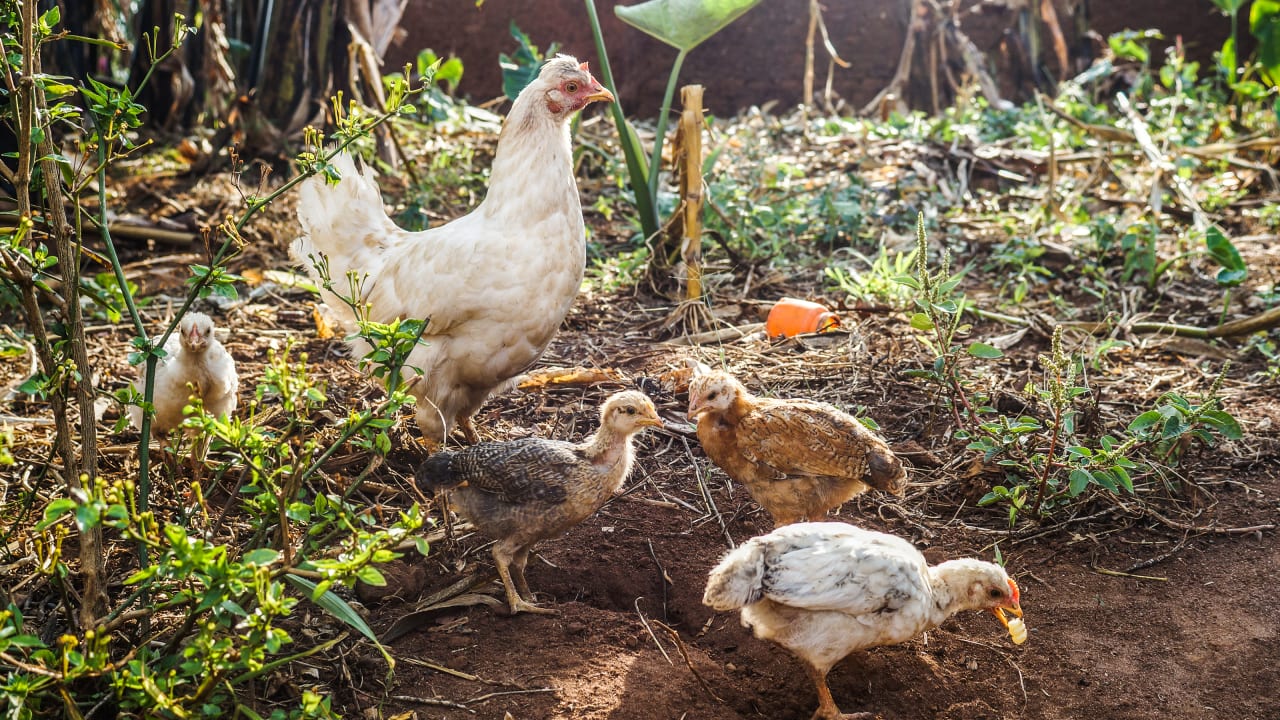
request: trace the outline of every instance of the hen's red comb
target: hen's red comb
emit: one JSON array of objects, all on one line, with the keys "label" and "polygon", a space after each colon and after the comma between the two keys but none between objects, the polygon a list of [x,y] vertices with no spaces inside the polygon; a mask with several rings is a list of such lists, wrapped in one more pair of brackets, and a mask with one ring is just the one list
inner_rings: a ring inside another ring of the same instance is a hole
[{"label": "hen's red comb", "polygon": [[1012,593],[1012,598],[1015,604],[1020,604],[1020,592],[1018,586],[1012,578],[1008,578],[1008,583]]},{"label": "hen's red comb", "polygon": [[583,62],[579,64],[579,69],[585,72],[589,72],[588,62]]}]

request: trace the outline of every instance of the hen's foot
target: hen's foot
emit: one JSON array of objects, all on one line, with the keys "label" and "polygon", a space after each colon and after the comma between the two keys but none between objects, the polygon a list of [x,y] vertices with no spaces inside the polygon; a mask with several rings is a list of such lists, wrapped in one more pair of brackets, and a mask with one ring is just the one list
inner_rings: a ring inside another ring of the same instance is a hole
[{"label": "hen's foot", "polygon": [[831,714],[823,714],[823,710],[819,709],[810,720],[879,720],[880,716],[874,713],[867,712],[853,713],[846,713],[842,714],[838,712]]}]

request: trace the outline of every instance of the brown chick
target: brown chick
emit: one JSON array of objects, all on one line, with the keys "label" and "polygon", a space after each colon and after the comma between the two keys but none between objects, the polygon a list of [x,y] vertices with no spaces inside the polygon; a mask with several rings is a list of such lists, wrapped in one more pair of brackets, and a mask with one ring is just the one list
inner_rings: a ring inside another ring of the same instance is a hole
[{"label": "brown chick", "polygon": [[697,435],[708,456],[732,478],[744,484],[754,500],[771,514],[776,528],[805,519],[819,520],[830,510],[866,490],[869,486],[900,496],[906,485],[906,473],[887,443],[853,417],[829,405],[812,401],[770,399],[753,396],[738,380],[726,372],[708,370],[695,375],[689,386],[689,419],[697,421]]},{"label": "brown chick", "polygon": [[556,611],[536,606],[523,574],[531,549],[539,541],[560,535],[599,509],[622,485],[633,463],[632,437],[647,427],[663,426],[651,400],[639,391],[625,391],[613,395],[602,406],[599,430],[579,444],[531,437],[501,442],[484,442],[456,451],[441,451],[431,456],[416,470],[416,484],[425,491],[449,490],[461,511],[483,534],[496,540],[492,552],[513,615],[521,611],[548,614]]}]

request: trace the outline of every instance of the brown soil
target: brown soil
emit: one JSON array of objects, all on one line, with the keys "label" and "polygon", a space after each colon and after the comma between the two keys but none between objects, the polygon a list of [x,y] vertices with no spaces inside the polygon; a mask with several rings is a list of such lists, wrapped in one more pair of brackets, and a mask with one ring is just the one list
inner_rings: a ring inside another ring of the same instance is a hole
[{"label": "brown soil", "polygon": [[[842,508],[837,518],[910,538],[935,562],[956,556],[992,557],[995,543],[1023,590],[1030,640],[1015,648],[991,616],[968,613],[905,645],[855,653],[831,672],[830,684],[841,709],[893,718],[1280,718],[1273,691],[1280,677],[1276,639],[1280,608],[1270,592],[1280,566],[1273,533],[1240,529],[1276,522],[1280,489],[1273,444],[1239,460],[1218,452],[1189,459],[1198,497],[1212,506],[1188,522],[1196,531],[1103,504],[1079,515],[1106,511],[1101,518],[1005,532],[1001,513],[974,508],[962,481],[943,481],[943,472],[918,467],[913,477],[923,485],[898,504],[868,495]],[[783,650],[753,638],[733,614],[716,614],[700,603],[705,575],[729,545],[770,530],[769,518],[699,452],[695,438],[678,432],[662,432],[643,439],[640,465],[626,493],[564,537],[543,544],[527,575],[541,601],[561,611],[555,617],[506,616],[487,607],[445,610],[419,618],[420,627],[390,644],[400,663],[383,713],[414,709],[424,718],[611,718],[804,719],[816,708],[815,692],[797,662]],[[627,324],[603,321],[597,307],[576,311],[550,353],[552,359],[585,358],[646,378],[672,366],[688,351],[620,338]],[[484,409],[480,422],[497,436],[513,425],[545,428],[547,407],[574,414],[573,436],[589,430],[594,404],[609,388],[509,395]],[[486,591],[501,597],[484,538],[467,535],[434,545],[422,576],[398,590],[412,599],[450,585],[469,572],[494,579]],[[365,650],[364,673],[342,697],[352,711],[379,705],[382,667],[375,652]],[[870,413],[893,441],[920,418],[894,415],[891,404],[872,404]],[[378,631],[412,611],[414,605],[393,600],[371,607]],[[1264,425],[1280,408],[1271,400],[1237,409],[1252,426]],[[684,398],[660,391],[654,394],[667,418],[679,419]],[[772,356],[799,371],[815,351],[785,350]],[[856,334],[892,333],[884,319],[864,320]],[[880,394],[867,384],[840,402],[865,402]],[[719,516],[702,497],[698,477],[703,478]],[[465,711],[424,702],[466,703]],[[869,361],[845,377],[872,372]],[[895,391],[915,397],[905,383]]]}]

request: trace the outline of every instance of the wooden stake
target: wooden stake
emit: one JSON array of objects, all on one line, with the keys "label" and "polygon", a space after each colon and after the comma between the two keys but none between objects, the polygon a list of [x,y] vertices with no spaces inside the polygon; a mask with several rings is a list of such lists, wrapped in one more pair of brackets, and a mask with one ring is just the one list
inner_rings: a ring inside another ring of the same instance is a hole
[{"label": "wooden stake", "polygon": [[702,227],[701,216],[704,203],[702,169],[703,154],[702,147],[702,109],[703,87],[699,85],[691,85],[681,88],[681,98],[683,106],[680,127],[683,142],[682,169],[680,176],[680,192],[683,203],[683,236],[681,255],[686,267],[686,285],[685,300],[696,301],[702,297],[701,271],[701,241]]}]

